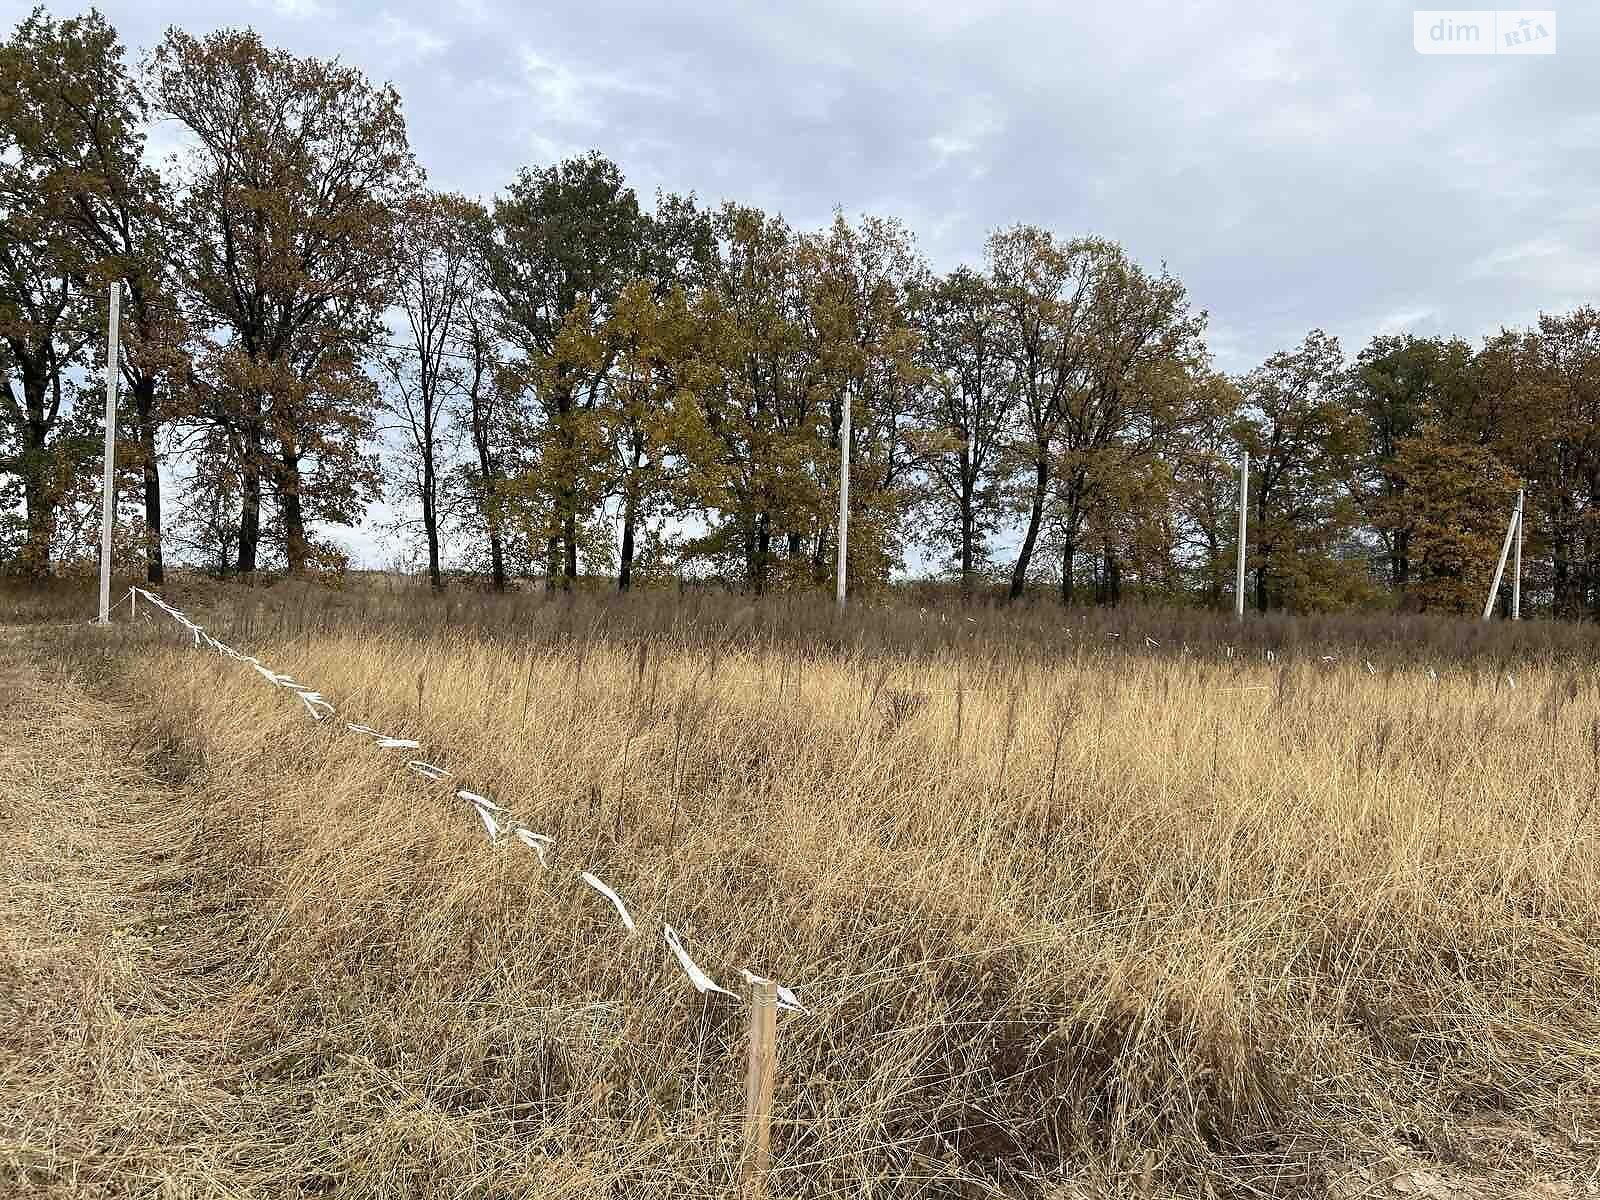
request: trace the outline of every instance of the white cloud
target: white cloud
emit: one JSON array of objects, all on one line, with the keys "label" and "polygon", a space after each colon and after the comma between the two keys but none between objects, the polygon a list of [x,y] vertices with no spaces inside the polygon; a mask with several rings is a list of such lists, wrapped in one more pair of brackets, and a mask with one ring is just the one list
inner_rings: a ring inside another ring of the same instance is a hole
[{"label": "white cloud", "polygon": [[1493,250],[1472,261],[1465,270],[1468,278],[1492,278],[1524,275],[1530,270],[1536,270],[1540,264],[1561,256],[1565,249],[1559,241],[1549,237],[1535,237]]},{"label": "white cloud", "polygon": [[1246,83],[1296,83],[1302,79],[1304,58],[1287,36],[1259,31],[1246,36],[1224,55],[1222,61],[1223,73]]},{"label": "white cloud", "polygon": [[963,167],[969,179],[979,179],[989,171],[986,150],[1002,127],[999,117],[987,110],[976,108],[961,116],[927,138],[926,144],[932,155],[934,167],[941,168],[957,164]]},{"label": "white cloud", "polygon": [[404,62],[415,63],[439,53],[449,45],[447,40],[430,30],[390,11],[385,11],[380,18],[378,40],[379,44],[392,49]]},{"label": "white cloud", "polygon": [[1386,336],[1406,332],[1422,324],[1436,321],[1439,315],[1437,307],[1425,305],[1393,310],[1379,317],[1375,325],[1374,333]]},{"label": "white cloud", "polygon": [[326,21],[333,18],[334,11],[319,0],[251,0],[252,7],[268,9],[278,17],[295,21]]}]

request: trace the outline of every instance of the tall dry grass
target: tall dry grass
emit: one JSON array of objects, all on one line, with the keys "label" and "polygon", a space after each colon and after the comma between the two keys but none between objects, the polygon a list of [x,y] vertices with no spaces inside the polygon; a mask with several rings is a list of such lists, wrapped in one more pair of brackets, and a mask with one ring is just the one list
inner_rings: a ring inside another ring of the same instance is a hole
[{"label": "tall dry grass", "polygon": [[[278,1089],[302,1177],[354,1194],[725,1195],[737,1165],[745,1010],[691,991],[658,936],[669,920],[714,979],[733,987],[743,966],[794,986],[810,1011],[781,1019],[774,1190],[781,1195],[1063,1194],[1129,1182],[1219,1194],[1324,1190],[1340,1165],[1398,1137],[1447,1155],[1462,1126],[1488,1112],[1537,1128],[1590,1112],[1600,1089],[1599,679],[1578,665],[1478,663],[1368,669],[1360,655],[1226,658],[1221,642],[1155,651],[1081,638],[1045,653],[1025,639],[915,644],[841,628],[805,648],[776,609],[745,607],[716,627],[608,626],[606,611],[548,607],[518,632],[439,626],[394,634],[378,623],[223,609],[215,632],[330,697],[340,720],[313,726],[300,706],[241,666],[158,637],[130,643],[122,675],[199,758],[194,862],[235,896],[225,969],[213,943],[196,950],[218,974],[218,1020],[261,1088]],[[493,850],[453,785],[489,794],[557,843],[555,870],[515,843]],[[432,786],[342,729],[346,718],[417,740],[456,780]],[[642,928],[626,937],[609,907],[572,875],[591,868],[625,898]]]}]

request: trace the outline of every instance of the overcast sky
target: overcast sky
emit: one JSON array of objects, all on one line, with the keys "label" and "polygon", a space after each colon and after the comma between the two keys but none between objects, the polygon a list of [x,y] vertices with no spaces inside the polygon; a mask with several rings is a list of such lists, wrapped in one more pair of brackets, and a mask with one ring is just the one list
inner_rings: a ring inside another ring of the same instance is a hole
[{"label": "overcast sky", "polygon": [[[936,267],[978,260],[988,231],[1019,221],[1114,238],[1150,267],[1165,261],[1210,315],[1210,343],[1220,368],[1242,371],[1318,326],[1338,334],[1352,354],[1375,332],[1482,334],[1600,298],[1600,12],[1591,1],[1559,9],[1555,56],[1420,56],[1412,46],[1412,3],[970,3],[966,0],[825,0],[794,4],[572,2],[533,7],[492,0],[251,0],[100,0],[130,48],[149,47],[171,23],[199,34],[220,24],[248,24],[292,52],[343,58],[402,92],[414,147],[435,185],[488,197],[523,167],[596,148],[618,161],[644,201],[660,188],[759,204],[804,227],[823,223],[834,207],[903,217]],[[31,6],[0,0],[11,25]]]}]

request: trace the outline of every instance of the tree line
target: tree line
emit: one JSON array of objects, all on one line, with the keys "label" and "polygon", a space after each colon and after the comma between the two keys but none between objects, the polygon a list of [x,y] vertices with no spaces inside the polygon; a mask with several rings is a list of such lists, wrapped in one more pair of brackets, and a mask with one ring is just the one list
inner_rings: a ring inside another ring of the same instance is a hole
[{"label": "tree line", "polygon": [[[870,215],[803,230],[749,205],[661,193],[646,205],[599,152],[524,170],[488,203],[430,187],[409,146],[400,95],[347,65],[273,49],[248,29],[168,34],[135,65],[99,13],[58,20],[36,9],[0,48],[0,564],[39,577],[82,555],[94,536],[108,289],[121,280],[119,495],[122,562],[160,583],[168,552],[222,573],[338,571],[343,560],[327,531],[358,524],[381,498],[436,587],[463,573],[501,589],[522,578],[564,589],[603,576],[622,589],[690,574],[758,592],[833,586],[843,414],[850,413],[849,587],[879,589],[911,565],[942,573],[968,598],[1054,591],[1064,603],[1146,601],[1221,606],[1232,592],[1240,455],[1250,453],[1249,598],[1260,610],[1391,606],[1461,612],[1481,605],[1515,490],[1528,489],[1525,592],[1560,617],[1600,617],[1600,312],[1587,306],[1483,339],[1377,336],[1352,357],[1320,330],[1240,376],[1216,370],[1205,342],[1207,319],[1171,272],[1139,265],[1116,242],[1018,225],[991,234],[980,263],[934,272],[902,222]],[[155,121],[180,132],[180,150],[153,164],[144,143]]]}]

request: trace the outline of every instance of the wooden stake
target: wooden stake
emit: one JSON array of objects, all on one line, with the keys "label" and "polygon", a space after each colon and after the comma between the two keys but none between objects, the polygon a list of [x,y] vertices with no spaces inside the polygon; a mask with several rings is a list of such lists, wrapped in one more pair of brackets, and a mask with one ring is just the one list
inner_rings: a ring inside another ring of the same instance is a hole
[{"label": "wooden stake", "polygon": [[741,1195],[747,1200],[764,1200],[770,1156],[770,1134],[776,1062],[776,989],[771,981],[751,984],[750,1039],[743,1141],[744,1149]]}]

